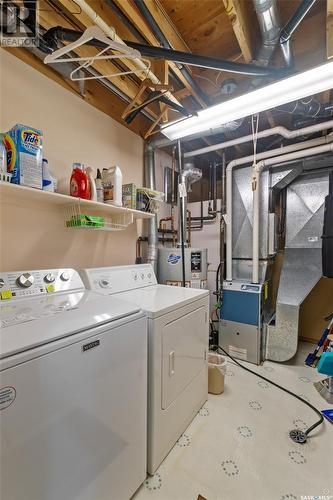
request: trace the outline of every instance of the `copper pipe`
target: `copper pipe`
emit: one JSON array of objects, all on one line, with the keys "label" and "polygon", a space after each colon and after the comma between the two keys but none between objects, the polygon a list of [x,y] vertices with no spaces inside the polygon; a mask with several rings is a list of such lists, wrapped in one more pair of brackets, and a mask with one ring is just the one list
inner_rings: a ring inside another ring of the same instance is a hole
[{"label": "copper pipe", "polygon": [[175,169],[176,165],[175,156],[176,147],[175,146],[172,150],[172,170],[171,189],[171,207],[173,207],[175,203],[175,195],[174,191],[175,179]]},{"label": "copper pipe", "polygon": [[187,210],[187,222],[188,238],[188,246],[191,246],[191,222],[190,224],[191,218],[191,211],[189,210]]}]

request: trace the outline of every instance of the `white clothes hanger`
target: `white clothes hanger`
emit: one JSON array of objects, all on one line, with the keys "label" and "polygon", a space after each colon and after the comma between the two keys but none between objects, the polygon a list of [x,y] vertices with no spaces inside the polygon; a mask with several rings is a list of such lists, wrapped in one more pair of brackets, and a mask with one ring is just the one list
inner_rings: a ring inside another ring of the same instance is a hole
[{"label": "white clothes hanger", "polygon": [[[84,63],[72,71],[70,75],[71,80],[77,81],[106,78],[131,74],[143,73],[148,73],[150,69],[151,65],[150,61],[142,58],[139,51],[128,46],[124,43],[120,43],[106,36],[102,30],[96,26],[91,26],[86,29],[79,39],[47,55],[44,59],[45,64],[80,62]],[[145,62],[147,66],[136,70],[122,71],[104,75],[92,76],[79,76],[82,69],[89,68],[96,60],[111,60],[114,59],[139,59]],[[95,55],[82,57],[78,56],[72,57],[67,54],[86,44],[92,40],[98,40],[107,46]],[[112,54],[106,54],[109,50],[117,52]]]},{"label": "white clothes hanger", "polygon": [[[91,80],[121,76],[132,74],[137,74],[144,73],[146,77],[151,69],[151,64],[149,60],[145,59],[140,56],[140,60],[146,63],[146,68],[139,68],[136,70],[131,70],[115,72],[110,74],[101,74],[97,76],[78,76],[82,74],[82,70],[91,66],[96,60],[121,58],[125,59],[130,57],[125,55],[121,56],[116,55],[110,57],[108,56],[104,57],[103,53],[110,49],[107,47],[104,49],[95,56],[89,58],[82,64],[73,70],[70,74],[70,79],[73,81],[80,81]],[[132,59],[132,57],[129,58]],[[137,57],[134,58],[137,59]]]},{"label": "white clothes hanger", "polygon": [[[79,39],[47,55],[44,59],[44,64],[54,63],[73,62],[86,61],[102,59],[107,60],[105,59],[127,58],[134,59],[136,58],[141,59],[141,54],[137,50],[115,41],[105,35],[103,31],[98,26],[91,26],[86,29]],[[75,56],[77,57],[62,57],[94,39],[97,40],[106,45],[105,49],[95,56],[83,57]],[[114,50],[118,52],[118,54],[102,55],[108,50]]]}]

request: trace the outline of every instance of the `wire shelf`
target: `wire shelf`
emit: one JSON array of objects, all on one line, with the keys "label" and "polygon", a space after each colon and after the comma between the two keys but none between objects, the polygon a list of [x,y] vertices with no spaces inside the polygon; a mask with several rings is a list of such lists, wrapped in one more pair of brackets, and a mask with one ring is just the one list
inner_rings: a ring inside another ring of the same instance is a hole
[{"label": "wire shelf", "polygon": [[0,172],[0,179],[2,182],[6,182],[10,183],[11,182],[12,174],[7,172]]},{"label": "wire shelf", "polygon": [[137,188],[137,210],[150,213],[157,213],[160,206],[160,203],[164,201],[164,193],[146,188]]},{"label": "wire shelf", "polygon": [[81,206],[80,199],[78,202],[64,207],[64,219],[65,227],[72,229],[85,229],[105,231],[121,231],[127,228],[131,223],[132,225],[134,219],[132,213],[128,212],[121,213],[108,216],[102,215],[96,210],[91,209],[85,206]]}]

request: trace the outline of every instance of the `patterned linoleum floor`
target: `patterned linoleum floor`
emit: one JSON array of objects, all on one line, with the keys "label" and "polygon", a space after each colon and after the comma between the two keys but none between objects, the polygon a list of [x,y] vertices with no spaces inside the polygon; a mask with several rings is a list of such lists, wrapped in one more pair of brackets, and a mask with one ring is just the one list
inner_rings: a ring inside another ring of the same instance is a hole
[{"label": "patterned linoleum floor", "polygon": [[[232,362],[228,362],[225,391],[221,396],[209,396],[208,400],[153,476],[148,478],[133,498],[137,500],[196,500],[199,494],[209,500],[305,500],[310,499],[333,500],[333,425],[327,421],[304,445],[293,443],[289,438],[288,431],[295,428],[303,429],[315,422],[317,418],[313,411],[292,397],[243,370]],[[310,344],[300,344],[297,356],[292,361],[282,364],[266,362],[260,367],[248,366],[295,392],[321,409],[332,407],[322,399],[313,386],[313,382],[324,378],[314,369],[304,366],[304,358],[314,347]]]}]

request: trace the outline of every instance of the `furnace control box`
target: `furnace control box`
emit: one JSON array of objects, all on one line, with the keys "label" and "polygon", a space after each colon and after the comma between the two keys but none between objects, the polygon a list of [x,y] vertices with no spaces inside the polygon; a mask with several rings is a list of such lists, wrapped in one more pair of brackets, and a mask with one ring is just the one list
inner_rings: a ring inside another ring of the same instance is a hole
[{"label": "furnace control box", "polygon": [[230,354],[234,357],[240,359],[257,364],[262,361],[262,354],[264,346],[264,339],[263,324],[265,305],[268,300],[268,282],[257,284],[235,280],[231,282],[225,281],[223,284],[222,304],[220,313],[219,336],[219,344]]}]

